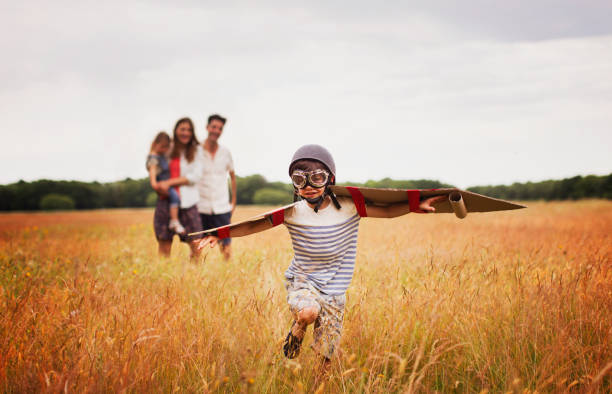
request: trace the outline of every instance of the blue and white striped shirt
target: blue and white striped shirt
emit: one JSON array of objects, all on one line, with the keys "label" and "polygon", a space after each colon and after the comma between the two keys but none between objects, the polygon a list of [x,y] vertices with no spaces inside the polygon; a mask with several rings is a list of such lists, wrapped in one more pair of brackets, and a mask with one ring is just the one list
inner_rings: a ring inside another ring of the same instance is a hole
[{"label": "blue and white striped shirt", "polygon": [[303,201],[297,204],[286,214],[284,223],[288,229],[291,236],[295,256],[285,274],[286,279],[296,278],[307,281],[324,294],[333,295],[344,294],[351,282],[354,270],[356,255],[359,221],[360,217],[357,213],[352,199],[346,198],[338,198],[342,207],[339,211],[332,203],[317,213]]}]

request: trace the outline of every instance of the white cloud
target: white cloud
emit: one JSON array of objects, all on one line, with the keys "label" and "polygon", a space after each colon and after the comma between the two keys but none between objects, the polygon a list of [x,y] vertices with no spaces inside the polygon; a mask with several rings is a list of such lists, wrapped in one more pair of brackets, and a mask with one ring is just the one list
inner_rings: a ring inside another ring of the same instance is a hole
[{"label": "white cloud", "polygon": [[363,4],[345,13],[321,4],[307,8],[268,7],[246,8],[237,3],[222,7],[200,7],[197,2],[176,7],[163,4],[135,3],[120,6],[92,2],[66,6],[5,9],[0,45],[12,56],[0,66],[0,117],[6,146],[13,147],[0,160],[0,165],[14,170],[2,173],[0,183],[45,177],[107,180],[144,176],[143,159],[151,139],[159,129],[171,130],[174,121],[185,114],[194,118],[199,137],[204,137],[204,117],[215,111],[230,117],[223,140],[232,150],[240,176],[259,172],[274,180],[286,180],[286,163],[301,143],[318,142],[327,145],[337,157],[340,179],[361,181],[370,178],[435,178],[461,186],[552,178],[612,170],[610,155],[612,112],[612,35],[530,41],[500,40],[478,33],[461,19],[427,10],[383,9],[376,16],[365,13]]}]

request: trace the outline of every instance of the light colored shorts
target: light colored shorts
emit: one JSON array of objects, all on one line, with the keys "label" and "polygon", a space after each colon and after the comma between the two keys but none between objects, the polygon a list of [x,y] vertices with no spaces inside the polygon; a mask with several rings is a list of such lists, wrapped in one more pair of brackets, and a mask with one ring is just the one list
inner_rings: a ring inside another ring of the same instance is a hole
[{"label": "light colored shorts", "polygon": [[341,334],[345,303],[345,294],[337,295],[327,295],[320,292],[309,283],[305,281],[300,281],[294,278],[286,280],[285,285],[288,293],[286,298],[295,320],[298,312],[303,309],[309,307],[315,307],[318,311],[318,316],[314,323],[313,340],[312,348],[322,356],[330,359],[339,345]]}]

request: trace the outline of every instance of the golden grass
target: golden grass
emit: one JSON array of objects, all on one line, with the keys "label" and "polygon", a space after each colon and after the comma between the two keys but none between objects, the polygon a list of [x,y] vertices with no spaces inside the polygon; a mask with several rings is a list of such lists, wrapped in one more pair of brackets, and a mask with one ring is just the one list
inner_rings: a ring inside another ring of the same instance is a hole
[{"label": "golden grass", "polygon": [[[314,387],[314,354],[308,347],[312,337],[309,329],[303,352],[297,360],[286,360],[279,349],[292,320],[285,302],[283,274],[292,256],[290,240],[282,225],[268,232],[234,240],[234,259],[225,263],[215,249],[200,264],[189,263],[186,246],[175,244],[171,260],[157,260],[151,210],[125,210],[46,214],[0,214],[0,390],[5,392],[56,391],[204,392],[208,391],[299,392],[501,392],[505,391],[574,392],[611,391],[612,275],[610,260],[612,225],[612,201],[585,201],[558,203],[531,203],[528,210],[472,215],[461,221],[450,215],[410,215],[392,220],[366,219],[361,222],[356,273],[348,293],[341,353],[333,361],[331,378],[324,386]],[[247,217],[266,208],[240,207],[235,219]]]}]

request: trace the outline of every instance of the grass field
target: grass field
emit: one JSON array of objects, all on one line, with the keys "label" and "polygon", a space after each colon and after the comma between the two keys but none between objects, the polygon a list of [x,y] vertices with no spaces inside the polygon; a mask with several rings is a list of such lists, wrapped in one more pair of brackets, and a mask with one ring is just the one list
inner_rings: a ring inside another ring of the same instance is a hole
[{"label": "grass field", "polygon": [[[612,388],[612,265],[610,261],[612,225],[612,201],[584,201],[553,203],[529,203],[529,210],[471,215],[461,221],[450,215],[410,215],[392,220],[365,219],[361,222],[356,272],[348,293],[341,352],[334,360],[330,379],[324,386],[314,387],[314,353],[308,348],[312,337],[309,329],[301,357],[290,361],[281,356],[281,344],[292,322],[285,300],[283,273],[293,256],[289,237],[283,225],[261,234],[234,240],[234,258],[225,263],[216,248],[197,264],[189,262],[186,246],[175,243],[171,260],[158,260],[150,210],[128,210],[0,215],[0,392],[62,391],[197,392],[215,391],[290,392],[525,392],[610,392]],[[266,209],[261,207],[239,207],[236,220]]]}]

